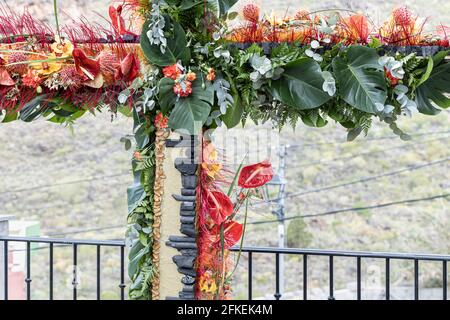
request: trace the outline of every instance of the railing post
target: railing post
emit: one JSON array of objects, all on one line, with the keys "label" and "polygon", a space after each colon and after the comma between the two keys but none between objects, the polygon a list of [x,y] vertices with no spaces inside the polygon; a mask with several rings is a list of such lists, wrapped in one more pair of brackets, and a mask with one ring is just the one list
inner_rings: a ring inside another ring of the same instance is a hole
[{"label": "railing post", "polygon": [[362,298],[362,283],[361,266],[361,257],[357,257],[357,300],[361,300]]},{"label": "railing post", "polygon": [[73,279],[72,283],[73,287],[73,300],[77,300],[77,294],[78,276],[78,272],[77,268],[78,264],[78,259],[77,248],[78,248],[77,244],[73,244]]},{"label": "railing post", "polygon": [[443,261],[443,300],[447,300],[447,284],[448,280],[447,275],[447,261]]},{"label": "railing post", "polygon": [[54,280],[54,244],[52,243],[50,243],[49,250],[49,300],[53,300]]},{"label": "railing post", "polygon": [[97,266],[97,289],[96,287],[97,295],[97,300],[101,300],[101,246],[97,244],[97,248],[96,252],[97,256],[96,258]]},{"label": "railing post", "polygon": [[31,300],[31,281],[32,283],[31,274],[31,243],[32,242],[28,241],[26,243],[26,280],[25,278],[26,286],[26,296],[27,300]]},{"label": "railing post", "polygon": [[120,248],[120,261],[121,267],[120,276],[120,280],[121,282],[119,286],[120,288],[121,296],[121,300],[125,300],[125,286],[126,288],[125,281],[125,248],[126,247],[122,246]]},{"label": "railing post", "polygon": [[[8,300],[8,264],[8,241],[0,241],[0,300]],[[9,220],[12,218],[9,216],[0,216],[0,236],[8,236],[9,232]]]},{"label": "railing post", "polygon": [[334,258],[331,254],[329,257],[329,296],[328,300],[335,300],[334,293]]},{"label": "railing post", "polygon": [[305,254],[303,256],[303,300],[307,300],[308,298],[308,256],[309,255]]},{"label": "railing post", "polygon": [[390,259],[388,258],[386,258],[385,263],[385,296],[386,300],[390,300]]},{"label": "railing post", "polygon": [[253,275],[253,258],[251,250],[248,254],[248,298],[251,302],[252,298],[253,280],[252,282]]},{"label": "railing post", "polygon": [[276,291],[274,295],[274,296],[276,300],[280,300],[282,295],[281,296],[280,289],[280,253],[276,253]]}]

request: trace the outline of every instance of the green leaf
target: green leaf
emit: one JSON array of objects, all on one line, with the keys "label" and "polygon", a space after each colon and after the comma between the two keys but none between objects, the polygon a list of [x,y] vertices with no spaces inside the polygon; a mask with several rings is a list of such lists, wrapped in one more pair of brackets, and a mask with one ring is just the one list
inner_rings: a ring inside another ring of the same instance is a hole
[{"label": "green leaf", "polygon": [[234,96],[234,105],[228,108],[226,114],[222,116],[222,119],[228,129],[230,129],[238,125],[241,121],[244,110],[243,104],[242,104],[238,95]]},{"label": "green leaf", "polygon": [[356,128],[349,130],[347,136],[347,141],[349,142],[353,141],[362,133],[363,129],[360,127],[356,127]]},{"label": "green leaf", "polygon": [[186,10],[188,10],[196,6],[204,3],[204,0],[183,0],[181,4],[178,8],[183,11]]},{"label": "green leaf", "polygon": [[209,103],[199,99],[193,96],[185,98],[181,98],[175,103],[175,107],[172,112],[169,118],[169,126],[174,130],[181,130],[190,134],[198,134],[206,121],[211,110],[211,106]]},{"label": "green leaf", "polygon": [[173,89],[175,82],[175,81],[170,78],[164,78],[160,80],[159,85],[159,102],[161,110],[164,114],[165,114],[171,110],[175,104],[177,97],[174,92]]},{"label": "green leaf", "polygon": [[285,70],[280,79],[273,81],[270,89],[274,98],[290,106],[295,107],[301,110],[317,108],[324,104],[331,98],[322,88],[324,81],[319,64],[310,58],[302,58],[298,60],[290,63],[284,68]]},{"label": "green leaf", "polygon": [[312,127],[316,127],[318,128],[326,126],[328,123],[328,121],[327,121],[318,114],[318,112],[316,113],[311,113],[301,117],[302,120],[305,125]]},{"label": "green leaf", "polygon": [[338,85],[338,90],[343,99],[349,104],[359,110],[373,114],[377,112],[376,103],[385,104],[387,97],[387,88],[383,69],[378,62],[379,57],[375,49],[359,46],[353,46],[348,49],[346,60],[341,57],[336,57],[333,61],[333,68]]},{"label": "green leaf", "polygon": [[127,192],[128,198],[128,212],[129,214],[134,211],[141,201],[143,201],[146,195],[146,194],[143,187],[140,183],[136,183],[134,184],[128,188]]},{"label": "green leaf", "polygon": [[131,249],[129,253],[129,258],[128,273],[130,278],[134,277],[138,271],[140,263],[141,258],[146,254],[150,252],[148,247],[144,247],[140,241],[136,241]]},{"label": "green leaf", "polygon": [[437,115],[440,111],[436,106],[443,108],[447,108],[450,107],[450,99],[446,95],[450,94],[450,63],[446,63],[438,66],[439,67],[434,68],[429,77],[424,83],[417,87],[416,92],[416,101],[419,112],[429,115]]},{"label": "green leaf", "polygon": [[17,120],[18,116],[18,113],[14,111],[10,111],[12,112],[7,112],[4,116],[2,123],[6,123],[11,122]]},{"label": "green leaf", "polygon": [[226,14],[231,8],[232,6],[238,2],[238,0],[208,0],[208,2],[216,11],[216,15],[219,17]]},{"label": "green leaf", "polygon": [[417,85],[418,86],[419,86],[424,83],[424,82],[428,80],[429,76],[430,76],[434,66],[433,58],[429,57],[428,59],[428,63],[425,71],[419,81]]},{"label": "green leaf", "polygon": [[25,122],[30,122],[34,120],[42,113],[42,109],[39,105],[47,98],[47,94],[43,94],[36,97],[35,98],[24,105],[20,112],[20,119]]},{"label": "green leaf", "polygon": [[[179,59],[186,63],[190,58],[190,51],[187,45],[187,41],[185,32],[179,23],[175,22],[171,23],[167,20],[165,30],[167,41],[167,45],[165,53],[162,53],[159,45],[150,44],[149,38],[147,36],[150,22],[146,20],[141,36],[141,46],[144,53],[148,60],[153,64],[162,67],[172,65],[176,63]],[[169,33],[169,28],[171,32]]]}]

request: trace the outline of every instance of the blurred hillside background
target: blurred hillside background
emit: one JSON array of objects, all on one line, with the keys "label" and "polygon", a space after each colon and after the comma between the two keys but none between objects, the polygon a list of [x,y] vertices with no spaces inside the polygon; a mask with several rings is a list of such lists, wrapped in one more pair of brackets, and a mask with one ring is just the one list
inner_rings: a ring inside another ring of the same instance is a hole
[{"label": "blurred hillside background", "polygon": [[[87,115],[70,128],[39,121],[30,124],[18,122],[0,125],[0,215],[13,215],[17,221],[35,221],[41,231],[34,231],[42,236],[94,239],[122,239],[125,231],[126,219],[126,189],[132,180],[129,170],[131,154],[125,151],[119,138],[131,132],[132,120],[121,117],[114,118],[106,112],[95,117]],[[361,137],[354,143],[345,143],[346,131],[332,123],[321,129],[308,128],[301,124],[294,130],[287,128],[277,138],[283,144],[292,145],[287,151],[287,191],[286,216],[313,215],[329,211],[445,194],[450,192],[450,125],[450,112],[446,111],[436,117],[414,115],[414,119],[400,126],[414,137],[410,142],[401,141],[384,126],[375,125],[368,137]],[[362,211],[292,220],[287,222],[287,243],[292,247],[378,251],[418,252],[450,254],[450,208],[448,198]],[[450,23],[450,2],[434,1],[358,1],[301,1],[301,8],[313,9],[328,8],[350,8],[370,13],[376,19],[383,20],[396,5],[405,4],[422,16],[431,18],[430,26]],[[277,223],[251,224],[255,222],[275,219],[267,205],[254,204],[251,209],[245,240],[246,245],[277,246]],[[107,16],[108,1],[79,0],[60,2],[60,8],[74,18],[78,16],[99,20],[95,12]],[[254,264],[255,286],[254,296],[261,296],[274,291],[274,264],[271,258],[257,257]],[[327,278],[327,262],[318,258],[314,269],[310,271],[310,284],[316,298],[326,298]],[[39,18],[52,22],[52,0],[6,0],[7,4],[16,8],[28,5],[31,12]],[[301,282],[301,259],[289,257],[286,262],[286,291],[293,292],[295,298]],[[337,290],[351,289],[354,284],[355,270],[350,262],[344,259],[336,261]],[[392,286],[409,287],[413,282],[412,263],[393,264]],[[440,265],[431,263],[422,269],[420,281],[422,288],[438,288],[441,277]],[[61,249],[54,270],[61,275],[54,280],[63,290],[67,280],[64,276],[71,264],[70,251]],[[287,11],[292,13],[299,9],[298,1],[266,1],[255,2],[282,15]],[[245,298],[246,256],[241,259],[242,269],[236,273],[235,289],[237,298]],[[103,257],[105,277],[117,277],[118,251]],[[407,168],[430,163],[422,168],[341,187],[336,185]],[[95,273],[89,259],[82,258],[94,253],[80,247],[80,269],[84,271],[87,279]],[[254,129],[250,128],[236,133],[255,149],[268,147],[255,141]],[[46,253],[37,252],[33,257],[33,269],[36,274],[47,267]],[[46,295],[45,276],[33,281],[35,299]],[[105,282],[106,293],[103,298],[118,298],[118,290],[116,284]],[[81,297],[92,298],[95,293],[87,280],[80,290]],[[369,260],[364,267],[373,271],[374,266],[383,271],[382,264]],[[253,160],[264,160],[268,153],[253,154]],[[278,163],[277,151],[271,151],[269,155],[274,164]],[[67,289],[67,295],[62,294],[57,298],[70,298],[71,291]],[[263,129],[271,130],[269,124]]]}]

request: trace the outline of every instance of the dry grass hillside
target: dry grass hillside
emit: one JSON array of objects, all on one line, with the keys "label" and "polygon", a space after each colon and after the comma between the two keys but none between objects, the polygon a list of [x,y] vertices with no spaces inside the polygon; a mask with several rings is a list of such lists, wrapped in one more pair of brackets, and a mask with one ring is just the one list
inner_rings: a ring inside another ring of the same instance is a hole
[{"label": "dry grass hillside", "polygon": [[[18,122],[0,125],[0,214],[10,214],[21,220],[35,220],[40,222],[43,235],[80,238],[106,239],[123,238],[126,220],[126,189],[132,178],[129,172],[130,152],[125,152],[119,138],[131,131],[131,120],[122,118],[111,120],[111,115],[106,113],[82,118],[72,129],[40,121],[31,124]],[[345,143],[345,131],[333,124],[323,129],[311,129],[301,125],[294,131],[288,128],[280,134],[280,142],[297,146],[288,149],[287,172],[287,200],[286,215],[290,217],[317,214],[338,209],[369,206],[377,204],[449,193],[450,185],[449,141],[450,137],[450,111],[435,117],[415,116],[413,120],[403,124],[403,128],[414,136],[413,142],[404,142],[395,137],[384,127],[376,125],[367,138],[362,137],[353,143]],[[293,220],[288,223],[288,241],[291,246],[335,249],[386,251],[415,251],[448,254],[450,250],[450,212],[449,198],[361,211]],[[310,1],[301,1],[309,9],[335,6],[366,10],[384,16],[393,5],[404,1],[384,2],[370,0],[366,1],[322,1],[319,6]],[[450,23],[450,3],[431,0],[405,1],[412,8],[436,22]],[[274,291],[273,258],[259,258],[255,263],[255,296]],[[277,244],[277,225],[272,223],[248,226],[245,243],[249,245],[273,246]],[[77,0],[73,1],[60,1],[62,9],[74,16],[94,17],[94,10],[105,13],[108,1]],[[17,7],[27,4],[36,16],[52,21],[51,1],[21,0],[6,0],[7,4]],[[291,256],[287,261],[286,277],[293,280],[288,282],[287,290],[299,290],[301,260]],[[310,276],[312,287],[319,289],[326,286],[327,263],[319,259]],[[337,277],[337,288],[345,288],[352,281],[355,270],[346,260],[336,262],[341,278]],[[428,265],[421,276],[421,285],[428,287],[436,286],[440,276],[436,265]],[[412,266],[407,264],[398,266],[402,272],[393,273],[393,280],[400,285],[412,284]],[[253,206],[250,213],[250,222],[274,219],[269,208]],[[299,1],[267,1],[262,1],[268,8],[283,12],[288,9],[292,12]],[[401,173],[337,188],[335,185],[402,169],[406,170]],[[245,272],[243,268],[236,281],[237,297],[244,297]],[[55,269],[63,272],[71,264],[69,260],[60,259]],[[447,161],[415,170],[405,169],[443,159]],[[117,255],[105,260],[105,271],[115,266]],[[238,134],[251,142],[254,131],[250,128]],[[117,297],[117,290],[112,287],[107,297]],[[308,193],[329,186],[333,187],[325,191]],[[89,285],[82,295],[90,297]],[[276,154],[272,153],[270,158],[276,163]],[[242,257],[242,266],[246,265],[246,257]],[[71,256],[68,251],[59,258]],[[84,270],[91,270],[88,261]],[[298,196],[292,196],[300,192],[306,193]],[[260,160],[267,156],[259,154]],[[63,278],[59,285],[65,286]]]}]

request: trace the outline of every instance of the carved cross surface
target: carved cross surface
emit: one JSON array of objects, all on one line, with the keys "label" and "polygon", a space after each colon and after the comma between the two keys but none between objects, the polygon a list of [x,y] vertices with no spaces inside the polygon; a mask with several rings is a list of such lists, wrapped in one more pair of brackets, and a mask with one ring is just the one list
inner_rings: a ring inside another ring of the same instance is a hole
[{"label": "carved cross surface", "polygon": [[[19,14],[5,4],[0,5],[0,124],[17,120],[29,122],[41,118],[60,124],[71,124],[86,113],[94,114],[107,107],[113,117],[119,113],[134,119],[135,151],[132,162],[135,183],[128,189],[129,208],[127,238],[131,247],[129,273],[131,280],[130,297],[134,299],[159,298],[159,221],[165,215],[161,210],[161,199],[164,186],[164,149],[171,132],[177,131],[187,138],[224,125],[229,128],[252,121],[257,124],[269,121],[278,129],[289,123],[294,126],[300,121],[310,127],[325,127],[330,120],[340,123],[348,132],[348,140],[354,140],[362,133],[366,135],[374,119],[384,122],[403,140],[411,138],[396,125],[402,117],[413,118],[416,112],[434,116],[450,105],[450,65],[448,61],[450,27],[441,25],[428,34],[423,21],[406,8],[395,8],[387,21],[376,27],[364,14],[348,11],[324,10],[313,12],[300,8],[294,17],[266,15],[255,4],[236,5],[237,0],[122,0],[109,6],[108,26],[82,20],[60,25],[57,4],[54,0],[55,27],[37,20],[25,11]],[[215,182],[223,180],[223,166],[210,143],[202,139],[199,146],[202,150],[198,170],[190,173],[192,181],[207,187],[193,186],[186,195],[194,205],[196,233],[187,236],[199,245],[195,271],[185,282],[192,286],[196,274],[195,297],[199,299],[225,299],[230,297],[232,269],[227,261],[227,248],[238,243],[244,227],[234,220],[236,203],[242,205],[250,195],[245,186],[255,178],[265,184],[270,164],[262,163],[235,173],[243,183],[239,192],[222,193]],[[208,257],[218,255],[220,264],[208,264]],[[131,148],[131,140],[123,138],[127,148]],[[177,261],[193,261],[179,257]],[[256,182],[251,188],[262,186]],[[197,161],[190,156],[186,161]]]}]

